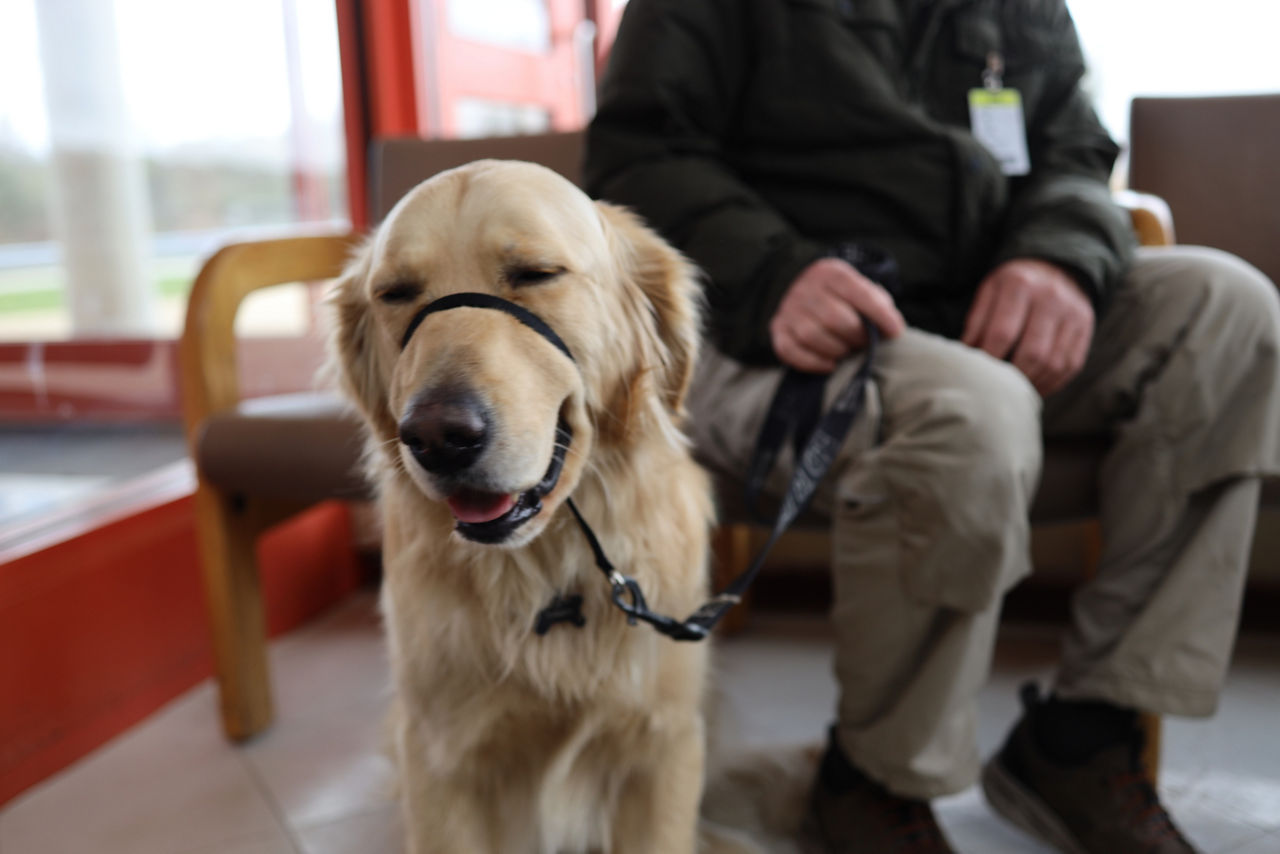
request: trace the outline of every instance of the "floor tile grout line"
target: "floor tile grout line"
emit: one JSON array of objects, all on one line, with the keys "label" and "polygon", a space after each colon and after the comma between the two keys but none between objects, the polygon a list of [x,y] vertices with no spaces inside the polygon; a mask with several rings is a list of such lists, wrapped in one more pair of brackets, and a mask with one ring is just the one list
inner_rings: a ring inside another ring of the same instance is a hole
[{"label": "floor tile grout line", "polygon": [[300,838],[288,818],[287,813],[270,788],[256,766],[245,752],[239,748],[232,747],[236,750],[237,758],[248,774],[259,794],[265,801],[269,809],[287,838],[295,854],[307,854]]}]

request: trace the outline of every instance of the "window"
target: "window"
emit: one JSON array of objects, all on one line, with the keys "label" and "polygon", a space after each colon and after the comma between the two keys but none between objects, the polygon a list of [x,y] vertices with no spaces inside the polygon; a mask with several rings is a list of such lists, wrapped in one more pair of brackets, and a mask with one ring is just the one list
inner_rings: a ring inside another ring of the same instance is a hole
[{"label": "window", "polygon": [[593,110],[595,77],[593,46],[594,27],[586,17],[586,3],[576,0],[411,0],[415,30],[414,61],[420,131],[427,136],[464,137],[534,133],[581,128]]},{"label": "window", "polygon": [[550,128],[550,115],[546,109],[537,105],[510,103],[477,98],[460,97],[454,104],[457,137],[470,138],[546,133]]},{"label": "window", "polygon": [[1219,0],[1211,5],[1196,0],[1067,0],[1075,21],[1090,70],[1086,84],[1095,96],[1100,117],[1117,140],[1127,140],[1129,101],[1137,95],[1198,95],[1239,94],[1280,91],[1280,64],[1275,57],[1275,34],[1280,31],[1280,5],[1272,0]]},{"label": "window", "polygon": [[474,41],[502,47],[539,53],[546,53],[551,47],[551,30],[546,3],[541,0],[450,0],[447,4],[447,19],[450,32],[456,36]]},{"label": "window", "polygon": [[[341,90],[333,4],[300,0],[223,0],[217,3],[177,3],[161,0],[8,0],[0,11],[0,155],[0,319],[0,340],[174,337],[179,330],[185,293],[201,257],[235,233],[300,223],[346,220]],[[297,327],[298,319],[285,317],[283,325]]]},{"label": "window", "polygon": [[[339,61],[334,3],[311,0],[229,0],[175,3],[170,0],[4,0],[0,5],[0,250],[0,525],[32,519],[69,500],[89,499],[103,487],[182,458],[186,450],[176,419],[179,405],[176,347],[188,288],[203,257],[230,239],[307,223],[346,223],[347,211]],[[316,362],[314,295],[301,285],[256,293],[241,313],[238,331],[255,338],[248,350],[247,395],[310,387]]]}]

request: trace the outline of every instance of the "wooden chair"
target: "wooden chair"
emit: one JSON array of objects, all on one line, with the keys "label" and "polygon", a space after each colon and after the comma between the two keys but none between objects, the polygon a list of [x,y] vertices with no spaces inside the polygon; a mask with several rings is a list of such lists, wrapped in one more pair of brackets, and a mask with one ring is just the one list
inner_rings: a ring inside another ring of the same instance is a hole
[{"label": "wooden chair", "polygon": [[[357,235],[331,234],[235,244],[222,249],[204,265],[192,290],[181,346],[186,432],[199,477],[197,504],[203,570],[213,633],[224,729],[231,739],[246,739],[270,725],[272,709],[254,539],[268,526],[322,499],[363,497],[368,493],[359,467],[359,427],[334,396],[315,394],[240,401],[235,376],[234,316],[242,300],[254,290],[284,283],[335,278]],[[375,222],[409,189],[439,171],[487,156],[544,163],[577,183],[582,151],[581,133],[526,137],[451,141],[387,140],[374,149],[372,200]],[[1091,518],[1096,512],[1095,477],[1103,449],[1094,443],[1050,443],[1033,516],[1034,522],[1060,522]],[[719,476],[723,523],[714,536],[716,582],[735,576],[749,559],[752,539],[734,478]],[[1169,209],[1157,198],[1128,193],[1120,199],[1131,211],[1136,232],[1148,245],[1173,242]],[[1154,777],[1159,748],[1159,718],[1148,718],[1148,767]],[[729,630],[742,625],[749,613],[746,603],[735,611]]]},{"label": "wooden chair", "polygon": [[[340,271],[355,239],[354,235],[321,235],[233,244],[218,251],[204,265],[192,286],[180,348],[184,428],[190,452],[197,465],[198,484],[195,500],[202,569],[212,633],[224,731],[232,740],[243,740],[269,726],[273,715],[266,656],[265,624],[255,551],[257,537],[270,526],[324,499],[359,497],[367,492],[362,484],[331,478],[332,450],[347,451],[345,465],[354,465],[359,449],[350,446],[350,430],[335,432],[341,413],[336,400],[299,395],[245,402],[240,400],[233,321],[243,300],[254,291],[276,285],[333,278]],[[292,426],[297,438],[287,465],[279,469],[257,467],[275,451]]]}]

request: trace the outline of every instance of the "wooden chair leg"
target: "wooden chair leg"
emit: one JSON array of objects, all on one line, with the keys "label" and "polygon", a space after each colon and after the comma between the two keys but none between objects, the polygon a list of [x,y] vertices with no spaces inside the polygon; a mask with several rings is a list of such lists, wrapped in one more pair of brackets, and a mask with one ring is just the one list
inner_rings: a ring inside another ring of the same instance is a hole
[{"label": "wooden chair leg", "polygon": [[1097,574],[1103,548],[1101,525],[1096,521],[1089,521],[1080,528],[1083,542],[1083,548],[1084,574],[1085,578],[1091,578]]},{"label": "wooden chair leg", "polygon": [[1141,760],[1144,773],[1150,782],[1155,785],[1158,781],[1161,753],[1162,727],[1162,720],[1159,715],[1148,713],[1141,713],[1139,720],[1139,724],[1144,736],[1144,748]]},{"label": "wooden chair leg", "polygon": [[203,576],[214,647],[216,676],[219,684],[222,722],[226,735],[235,742],[247,739],[270,726],[273,716],[266,649],[265,621],[255,549],[255,543],[262,524],[248,504],[240,505],[205,484],[201,484],[196,493],[197,522]]},{"label": "wooden chair leg", "polygon": [[[718,591],[746,569],[752,556],[752,542],[750,526],[727,524],[718,526],[713,535],[713,586]],[[750,598],[749,592],[740,603],[731,609],[719,625],[720,633],[730,635],[743,631],[749,618]]]}]

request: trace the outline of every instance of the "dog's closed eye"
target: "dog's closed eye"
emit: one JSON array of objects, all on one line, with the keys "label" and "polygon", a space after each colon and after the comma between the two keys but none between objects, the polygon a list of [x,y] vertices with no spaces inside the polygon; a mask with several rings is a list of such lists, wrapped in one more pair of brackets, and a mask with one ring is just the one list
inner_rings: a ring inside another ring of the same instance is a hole
[{"label": "dog's closed eye", "polygon": [[409,281],[397,281],[376,289],[375,294],[376,298],[384,303],[399,304],[410,302],[418,298],[422,292],[422,287],[420,283]]},{"label": "dog's closed eye", "polygon": [[513,287],[523,287],[543,284],[561,275],[567,271],[564,267],[522,267],[507,268],[504,275],[507,281]]}]

